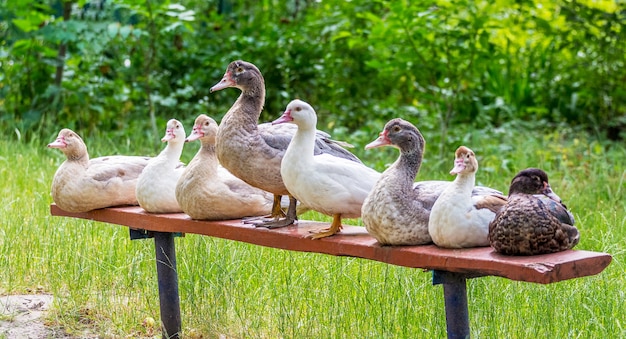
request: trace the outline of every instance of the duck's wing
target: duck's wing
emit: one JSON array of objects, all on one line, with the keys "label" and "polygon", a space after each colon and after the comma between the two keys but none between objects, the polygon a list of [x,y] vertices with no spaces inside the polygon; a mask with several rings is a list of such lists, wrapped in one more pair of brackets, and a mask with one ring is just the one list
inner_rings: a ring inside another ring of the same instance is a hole
[{"label": "duck's wing", "polygon": [[503,193],[495,189],[489,187],[481,186],[475,186],[473,190],[472,191],[472,196],[485,195],[496,195],[503,196],[506,200],[506,197],[504,197]]},{"label": "duck's wing", "polygon": [[235,177],[230,178],[222,179],[222,181],[229,190],[235,194],[243,196],[252,195],[267,195],[268,198],[271,199],[273,198],[272,194],[264,191],[258,188],[251,186],[243,181]]},{"label": "duck's wing", "polygon": [[450,183],[450,181],[429,180],[425,181],[419,181],[414,183],[413,186],[414,189],[426,193],[431,193],[439,195],[443,190],[445,190]]},{"label": "duck's wing", "polygon": [[482,209],[487,209],[494,213],[498,213],[503,207],[507,202],[507,198],[500,194],[489,194],[487,195],[473,195],[472,199],[475,208],[479,210]]},{"label": "duck's wing", "polygon": [[431,181],[421,181],[413,183],[413,191],[415,196],[421,203],[424,209],[430,211],[435,202],[438,198],[441,193],[446,189],[451,182],[448,181],[429,180]]},{"label": "duck's wing", "polygon": [[290,124],[283,124],[273,125],[270,123],[264,123],[257,126],[258,127],[259,134],[264,142],[270,147],[279,151],[284,152],[287,148],[293,136],[297,130],[297,126]]},{"label": "duck's wing", "polygon": [[313,164],[313,174],[320,180],[329,181],[335,181],[337,186],[341,186],[348,190],[367,190],[366,195],[379,179],[381,174],[375,170],[359,162],[350,161],[349,159],[339,159],[331,154],[324,153],[314,157],[315,161]]},{"label": "duck's wing", "polygon": [[123,180],[134,180],[139,176],[151,158],[150,157],[130,156],[107,156],[91,159],[87,170],[86,175],[97,181],[107,181],[113,178],[117,177]]},{"label": "duck's wing", "polygon": [[346,149],[344,147],[353,147],[352,145],[346,142],[333,140],[327,133],[318,130],[316,134],[315,147],[314,154],[322,154],[322,153],[349,160],[358,163],[362,163],[360,159],[355,155]]},{"label": "duck's wing", "polygon": [[[281,124],[273,125],[270,123],[264,123],[257,126],[261,137],[267,145],[282,152],[286,150],[293,136],[297,130],[297,126],[293,124]],[[329,134],[323,131],[317,130],[316,135],[314,153],[315,155],[326,154],[360,163],[361,163],[360,159],[343,147],[353,147],[348,143],[331,139]]]},{"label": "duck's wing", "polygon": [[535,195],[536,198],[544,204],[547,210],[561,222],[565,224],[573,226],[575,222],[573,216],[570,212],[565,205],[550,198],[544,195]]}]

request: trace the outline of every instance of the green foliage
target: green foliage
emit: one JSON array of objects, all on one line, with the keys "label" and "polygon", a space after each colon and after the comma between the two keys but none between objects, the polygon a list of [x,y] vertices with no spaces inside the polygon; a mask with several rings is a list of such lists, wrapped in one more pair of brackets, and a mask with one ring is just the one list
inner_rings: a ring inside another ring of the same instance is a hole
[{"label": "green foliage", "polygon": [[256,63],[265,76],[268,93],[263,121],[274,119],[290,100],[297,97],[312,103],[318,110],[321,128],[351,134],[363,129],[377,130],[390,118],[401,116],[419,124],[421,128],[437,130],[440,155],[449,139],[459,138],[449,128],[462,123],[480,127],[497,126],[512,119],[577,125],[614,139],[622,138],[626,121],[625,62],[626,12],[621,3],[584,1],[572,2],[442,0],[428,3],[409,1],[238,1],[231,0],[163,2],[120,0],[99,2],[48,0],[43,2],[23,1],[3,2],[0,6],[2,40],[0,59],[4,72],[0,77],[0,130],[28,136],[43,132],[50,134],[62,127],[75,128],[84,134],[103,133],[114,137],[145,130],[141,135],[153,140],[167,118],[191,119],[203,111],[219,120],[237,96],[233,89],[209,95],[208,88],[220,79],[228,62],[240,58]]}]

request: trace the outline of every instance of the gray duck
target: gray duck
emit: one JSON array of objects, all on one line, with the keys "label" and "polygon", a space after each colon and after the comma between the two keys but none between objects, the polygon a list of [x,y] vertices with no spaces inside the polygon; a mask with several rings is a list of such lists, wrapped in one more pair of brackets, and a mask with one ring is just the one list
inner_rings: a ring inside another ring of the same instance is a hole
[{"label": "gray duck", "polygon": [[528,168],[518,173],[511,182],[507,203],[490,224],[489,238],[491,246],[499,253],[510,255],[534,255],[558,252],[573,248],[579,241],[579,232],[574,225],[574,218],[562,201],[552,190],[548,180],[548,176],[542,169]]},{"label": "gray duck", "polygon": [[[259,125],[258,121],[265,102],[265,85],[263,76],[256,66],[248,62],[238,60],[230,63],[222,80],[212,87],[209,91],[214,92],[225,88],[234,87],[242,90],[240,95],[221,121],[216,140],[216,151],[219,162],[234,175],[252,186],[268,191],[274,195],[272,211],[270,218],[254,225],[273,228],[291,225],[297,219],[296,210],[297,200],[288,193],[281,176],[281,161],[293,136],[297,130],[297,126],[290,124],[273,125],[269,123]],[[358,158],[344,148],[348,144],[331,140],[327,133],[316,131],[314,154],[328,154],[338,157],[360,162]],[[282,210],[280,203],[281,197],[287,195],[290,199],[289,207],[286,215]]]},{"label": "gray duck", "polygon": [[[376,140],[366,145],[366,149],[384,146],[392,146],[400,149],[400,156],[382,175],[366,199],[362,207],[362,219],[367,231],[383,245],[418,245],[427,244],[432,242],[428,229],[431,209],[441,193],[452,183],[448,181],[428,181],[414,182],[422,164],[425,141],[419,130],[409,122],[402,119],[396,118],[389,121]],[[502,194],[498,191],[484,186],[475,186],[472,191],[472,196]]]}]

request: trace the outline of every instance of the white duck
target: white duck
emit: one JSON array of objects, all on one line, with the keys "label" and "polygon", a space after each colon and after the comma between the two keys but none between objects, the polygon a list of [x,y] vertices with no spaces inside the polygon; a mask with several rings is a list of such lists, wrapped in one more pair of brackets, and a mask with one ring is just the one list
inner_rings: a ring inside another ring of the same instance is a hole
[{"label": "white duck", "polygon": [[143,171],[138,180],[136,190],[136,195],[140,206],[148,212],[155,213],[176,213],[182,211],[176,199],[175,189],[178,181],[184,170],[184,166],[181,165],[179,160],[182,153],[186,135],[183,125],[177,119],[172,119],[168,121],[165,135],[160,141],[168,143],[158,156],[152,159]]},{"label": "white duck", "polygon": [[[367,231],[383,245],[420,245],[430,243],[431,237],[428,231],[428,226],[431,209],[440,194],[451,183],[447,181],[428,181],[414,182],[422,163],[425,141],[421,133],[414,125],[400,118],[389,120],[379,137],[364,148],[369,149],[389,145],[398,148],[400,152],[400,156],[383,174],[363,204],[362,213],[362,219]],[[485,187],[476,187],[473,191],[473,195],[481,195],[501,192]]]},{"label": "white duck", "polygon": [[431,209],[429,224],[429,232],[433,241],[437,246],[449,248],[461,248],[489,246],[489,225],[497,213],[507,203],[507,198],[500,194],[473,196],[472,192],[475,186],[475,177],[479,166],[474,151],[464,146],[460,146],[455,153],[454,168],[450,171],[451,175],[458,175],[455,179],[441,194]]},{"label": "white duck", "polygon": [[273,197],[271,193],[262,190],[251,186],[236,177],[219,165],[215,151],[215,140],[219,125],[211,118],[203,113],[196,118],[192,133],[185,140],[189,142],[201,139],[201,148],[188,165],[179,179],[176,188],[176,198],[183,211],[194,219],[217,220],[236,219],[244,217],[265,215],[271,212]]},{"label": "white duck", "polygon": [[282,116],[272,123],[277,124],[290,122],[297,125],[298,129],[285,152],[281,166],[281,174],[286,187],[291,194],[303,204],[316,211],[332,216],[333,220],[329,229],[323,230],[312,235],[313,240],[333,235],[342,229],[341,218],[358,218],[361,214],[361,207],[364,200],[380,176],[378,172],[361,163],[325,154],[314,155],[317,117],[313,108],[307,103],[300,100],[293,100],[288,105]]},{"label": "white duck", "polygon": [[121,205],[137,205],[137,200],[135,196],[135,186],[139,175],[150,159],[149,157],[131,156],[108,156],[90,159],[86,146],[80,136],[70,129],[62,129],[55,140],[46,147],[60,149],[67,158],[57,170],[52,183],[51,193],[54,201],[58,207],[69,212],[84,212],[96,209]]},{"label": "white duck", "polygon": [[[257,225],[273,228],[290,225],[297,219],[296,212],[296,201],[289,193],[281,177],[281,161],[291,139],[297,128],[292,125],[277,125],[265,124],[257,125],[265,100],[265,86],[263,77],[256,65],[240,60],[230,63],[222,80],[211,88],[211,93],[225,88],[234,87],[242,91],[239,97],[229,110],[221,121],[217,136],[216,152],[220,163],[233,174],[249,184],[274,194],[274,201],[271,215],[272,219]],[[314,150],[315,154],[323,153],[332,155],[336,158],[345,158],[356,162],[360,162],[356,156],[341,147],[347,145],[330,139],[328,134],[317,130],[314,134]],[[281,196],[290,195],[290,203],[286,217],[280,206]]]}]

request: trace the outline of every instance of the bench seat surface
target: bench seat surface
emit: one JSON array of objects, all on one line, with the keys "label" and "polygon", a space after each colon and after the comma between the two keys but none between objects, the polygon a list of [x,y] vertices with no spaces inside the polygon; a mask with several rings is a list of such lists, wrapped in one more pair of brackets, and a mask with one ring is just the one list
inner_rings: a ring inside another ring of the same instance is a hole
[{"label": "bench seat surface", "polygon": [[330,226],[326,223],[300,220],[297,225],[276,229],[257,228],[251,225],[244,224],[241,220],[215,221],[204,221],[192,220],[185,214],[153,214],[145,212],[141,207],[135,206],[106,208],[82,213],[67,212],[52,204],[50,208],[52,215],[85,219],[126,226],[130,228],[150,231],[198,234],[288,250],[321,253],[330,255],[358,257],[401,266],[431,270],[439,270],[466,274],[470,276],[482,276],[489,275],[503,277],[513,280],[547,284],[569,279],[598,274],[611,263],[612,257],[606,253],[577,250],[569,250],[553,254],[530,256],[506,256],[495,253],[491,247],[464,249],[443,249],[434,245],[412,246],[382,246],[361,227],[355,226],[345,226],[339,234],[326,238],[315,240],[307,238],[311,231]]}]

